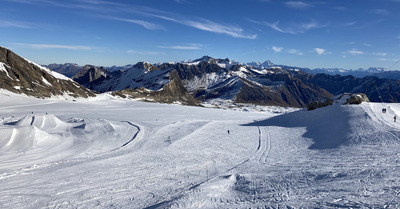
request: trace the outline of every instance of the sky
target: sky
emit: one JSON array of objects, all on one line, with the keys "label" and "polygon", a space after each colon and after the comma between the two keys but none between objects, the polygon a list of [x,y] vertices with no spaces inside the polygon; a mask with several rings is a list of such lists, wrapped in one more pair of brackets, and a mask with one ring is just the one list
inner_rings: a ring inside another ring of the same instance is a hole
[{"label": "sky", "polygon": [[0,46],[8,48],[20,55],[39,64],[61,63],[76,63],[80,65],[91,64],[100,66],[125,65],[145,61],[152,63],[181,61],[199,58],[206,55],[216,58],[226,58],[241,62],[262,62],[269,60],[276,64],[313,68],[336,68],[353,69],[375,67],[382,67],[392,70],[400,70],[400,0],[316,0],[310,1],[270,0],[93,0],[0,0]]}]

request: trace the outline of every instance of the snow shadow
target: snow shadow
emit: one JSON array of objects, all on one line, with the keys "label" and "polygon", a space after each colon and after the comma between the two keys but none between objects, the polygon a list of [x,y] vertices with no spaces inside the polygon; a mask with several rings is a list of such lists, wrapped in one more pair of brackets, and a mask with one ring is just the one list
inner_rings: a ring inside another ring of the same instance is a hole
[{"label": "snow shadow", "polygon": [[350,124],[349,122],[351,118],[349,111],[339,105],[335,105],[326,107],[310,111],[302,110],[281,115],[264,120],[242,125],[245,126],[257,126],[270,127],[271,132],[276,127],[295,128],[306,127],[306,132],[301,136],[303,137],[312,139],[314,143],[308,148],[313,149],[330,149],[338,147],[349,141],[350,128]]}]

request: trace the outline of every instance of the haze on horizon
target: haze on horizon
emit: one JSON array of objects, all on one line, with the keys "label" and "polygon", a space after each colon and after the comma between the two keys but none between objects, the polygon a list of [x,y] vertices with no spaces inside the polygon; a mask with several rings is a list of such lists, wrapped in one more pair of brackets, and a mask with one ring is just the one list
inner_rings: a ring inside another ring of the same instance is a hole
[{"label": "haze on horizon", "polygon": [[313,0],[308,1],[248,0],[219,1],[201,0],[153,0],[141,1],[118,0],[114,1],[100,0],[78,0],[62,1],[40,0],[1,0],[0,17],[0,44],[39,64],[62,63],[70,62],[82,65],[87,64],[107,66],[133,64],[140,61],[147,61],[153,63],[195,59],[207,55],[217,58],[227,58],[241,62],[263,61],[270,60],[274,63],[301,67],[318,68],[340,68],[351,69],[375,67],[381,67],[399,70],[400,28],[398,24],[400,4],[400,0],[363,0],[341,1]]}]

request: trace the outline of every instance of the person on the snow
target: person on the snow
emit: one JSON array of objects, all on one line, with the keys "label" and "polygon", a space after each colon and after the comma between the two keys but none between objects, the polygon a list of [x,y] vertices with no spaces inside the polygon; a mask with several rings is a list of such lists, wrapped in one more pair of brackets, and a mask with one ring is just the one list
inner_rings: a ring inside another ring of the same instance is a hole
[{"label": "person on the snow", "polygon": [[396,122],[396,116],[394,116],[394,122]]}]

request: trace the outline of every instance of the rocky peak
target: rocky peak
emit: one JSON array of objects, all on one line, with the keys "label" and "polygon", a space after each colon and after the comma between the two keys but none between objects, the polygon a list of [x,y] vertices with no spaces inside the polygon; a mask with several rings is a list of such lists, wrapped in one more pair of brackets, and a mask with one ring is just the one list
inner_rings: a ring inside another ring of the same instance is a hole
[{"label": "rocky peak", "polygon": [[147,62],[139,62],[133,66],[134,68],[141,69],[145,69],[146,71],[150,71],[157,70],[159,69],[155,66]]},{"label": "rocky peak", "polygon": [[21,57],[10,50],[2,47],[0,47],[0,61],[1,65],[0,74],[0,88],[2,88],[15,93],[22,93],[30,96],[41,97],[63,96],[67,95],[75,97],[84,97],[95,96],[92,92],[77,83],[66,77],[27,60]]}]

